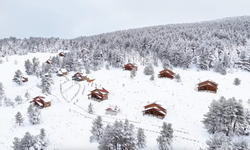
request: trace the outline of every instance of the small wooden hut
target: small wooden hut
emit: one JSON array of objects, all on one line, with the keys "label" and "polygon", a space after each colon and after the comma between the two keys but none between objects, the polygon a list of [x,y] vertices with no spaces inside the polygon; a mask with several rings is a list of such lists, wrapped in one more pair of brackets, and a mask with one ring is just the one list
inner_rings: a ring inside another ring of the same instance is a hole
[{"label": "small wooden hut", "polygon": [[65,53],[64,52],[61,52],[60,51],[59,56],[64,57],[65,55]]},{"label": "small wooden hut", "polygon": [[129,63],[123,66],[124,71],[125,70],[130,70],[135,69],[137,71],[138,68],[136,64]]},{"label": "small wooden hut", "polygon": [[67,75],[67,70],[65,69],[60,69],[56,72],[57,74],[57,76],[62,76]]},{"label": "small wooden hut", "polygon": [[112,106],[106,109],[106,114],[115,115],[117,115],[119,113],[120,109],[119,110],[117,106],[113,107]]},{"label": "small wooden hut", "polygon": [[197,87],[198,91],[207,91],[217,93],[217,91],[218,87],[217,89],[218,84],[213,81],[209,80],[205,80],[207,81],[204,81],[200,83],[198,83]]},{"label": "small wooden hut", "polygon": [[72,76],[72,80],[81,81],[85,80],[85,76],[83,76],[83,73],[78,72],[76,73]]},{"label": "small wooden hut", "polygon": [[41,96],[36,96],[38,97],[33,98],[33,100],[29,102],[35,105],[41,107],[39,108],[43,108],[51,106],[51,101],[47,101],[46,102],[45,97]]},{"label": "small wooden hut", "polygon": [[165,117],[167,113],[166,109],[165,109],[158,104],[154,102],[154,103],[149,104],[145,106],[144,105],[143,115],[146,115],[144,114],[149,115],[156,116],[158,118],[164,119],[164,117]]},{"label": "small wooden hut", "polygon": [[28,80],[28,78],[24,77],[23,78],[22,82],[27,82]]},{"label": "small wooden hut", "polygon": [[176,74],[172,71],[168,69],[163,69],[165,70],[160,71],[158,75],[159,78],[168,78],[173,79],[175,75]]},{"label": "small wooden hut", "polygon": [[92,99],[102,100],[100,101],[108,99],[108,93],[109,93],[106,89],[102,88],[103,89],[96,89],[90,92],[92,93],[88,94],[88,98],[94,98]]}]

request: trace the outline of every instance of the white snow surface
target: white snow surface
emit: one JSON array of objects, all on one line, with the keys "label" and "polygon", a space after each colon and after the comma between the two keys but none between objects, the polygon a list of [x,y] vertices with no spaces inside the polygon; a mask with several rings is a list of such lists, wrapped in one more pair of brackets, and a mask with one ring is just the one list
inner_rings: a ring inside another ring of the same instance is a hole
[{"label": "white snow surface", "polygon": [[[229,98],[234,97],[241,100],[245,108],[248,108],[247,100],[250,98],[248,92],[250,88],[250,83],[249,72],[238,70],[234,70],[226,75],[222,75],[211,71],[197,71],[196,67],[186,70],[174,67],[173,72],[180,74],[181,78],[181,83],[167,78],[157,78],[153,81],[150,81],[150,77],[143,74],[144,66],[138,65],[138,69],[136,77],[131,80],[129,71],[125,71],[121,68],[111,68],[107,71],[104,66],[100,71],[92,71],[91,75],[95,80],[93,84],[86,81],[77,82],[70,80],[75,72],[69,72],[66,77],[59,77],[53,74],[54,84],[52,87],[52,95],[45,96],[37,86],[41,80],[34,75],[27,75],[24,68],[24,61],[28,59],[32,60],[33,57],[38,57],[41,62],[45,62],[49,57],[59,53],[29,53],[31,54],[20,56],[16,55],[8,57],[0,67],[3,71],[0,75],[0,82],[4,84],[6,96],[14,101],[16,95],[21,95],[25,100],[23,104],[16,104],[14,108],[4,106],[0,106],[0,134],[0,150],[7,150],[11,148],[14,137],[22,138],[26,132],[36,135],[40,133],[40,129],[44,128],[48,136],[49,142],[48,149],[65,150],[70,149],[97,150],[98,142],[89,143],[89,139],[92,122],[98,115],[102,116],[105,124],[112,123],[117,119],[127,119],[137,127],[143,128],[147,137],[147,147],[142,150],[157,150],[158,146],[156,141],[163,122],[171,123],[174,130],[173,146],[174,150],[197,150],[201,147],[206,147],[205,142],[210,136],[203,127],[201,122],[204,114],[208,112],[208,107],[213,99],[217,100],[222,96]],[[44,96],[51,100],[51,106],[41,110],[42,119],[42,123],[37,125],[30,124],[27,115],[27,109],[29,105],[29,101],[36,96]],[[155,101],[167,110],[167,115],[163,120],[155,117],[143,116],[144,106]],[[218,85],[218,90],[216,94],[207,92],[197,92],[196,85],[200,82],[209,79],[215,81]],[[108,99],[100,102],[89,99],[87,95],[95,88],[104,88],[109,91]],[[23,74],[30,79],[21,86],[12,81],[14,73],[19,68]],[[104,110],[111,105],[117,105],[121,111],[115,116],[106,115]],[[20,111],[25,120],[23,125],[19,126],[15,124],[15,114]],[[93,103],[94,114],[87,113],[88,104]],[[242,80],[241,84],[238,86],[233,85],[233,80],[237,77]],[[28,90],[31,95],[31,99],[27,101],[23,94]],[[155,67],[155,75],[163,69],[160,67]],[[60,91],[60,83],[62,88],[62,94]],[[14,64],[16,59],[19,64]]]}]

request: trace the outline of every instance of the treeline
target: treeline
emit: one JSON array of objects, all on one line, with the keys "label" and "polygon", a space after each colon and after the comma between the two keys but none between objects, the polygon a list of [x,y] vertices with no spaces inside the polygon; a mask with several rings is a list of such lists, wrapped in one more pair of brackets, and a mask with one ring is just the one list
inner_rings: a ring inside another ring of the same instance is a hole
[{"label": "treeline", "polygon": [[95,66],[95,69],[102,67],[103,63],[106,62],[115,67],[120,67],[120,64],[127,62],[140,62],[143,66],[146,62],[157,66],[159,60],[164,63],[170,62],[171,65],[177,67],[188,68],[194,64],[200,69],[206,70],[213,68],[217,71],[224,74],[226,69],[232,67],[239,67],[243,69],[250,70],[249,44],[250,32],[250,16],[244,16],[242,17],[237,17],[205,22],[165,25],[119,31],[92,36],[84,36],[73,39],[68,39],[32,37],[28,39],[18,39],[14,37],[6,38],[0,40],[0,56],[3,56],[17,54],[23,55],[24,54],[38,52],[56,52],[59,50],[68,50],[72,52],[78,52],[85,48],[85,55],[90,66]]}]

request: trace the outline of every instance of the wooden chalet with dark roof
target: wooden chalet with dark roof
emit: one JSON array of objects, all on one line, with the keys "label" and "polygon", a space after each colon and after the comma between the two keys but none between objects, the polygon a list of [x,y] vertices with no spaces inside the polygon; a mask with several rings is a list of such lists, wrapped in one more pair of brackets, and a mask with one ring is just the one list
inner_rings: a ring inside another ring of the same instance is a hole
[{"label": "wooden chalet with dark roof", "polygon": [[22,82],[27,82],[28,80],[29,79],[25,77],[21,77],[23,78]]},{"label": "wooden chalet with dark roof", "polygon": [[33,98],[33,100],[29,102],[35,105],[40,107],[41,108],[47,107],[51,106],[51,101],[47,101],[46,102],[45,97],[41,96],[36,96],[38,97]]},{"label": "wooden chalet with dark roof", "polygon": [[167,78],[165,77],[172,79],[174,78],[175,74],[174,72],[168,69],[163,69],[165,70],[160,71],[158,75],[159,78]]},{"label": "wooden chalet with dark roof", "polygon": [[109,93],[106,89],[102,88],[103,89],[96,89],[90,92],[92,93],[88,94],[88,98],[91,98],[99,100],[104,100],[108,99],[108,93]]},{"label": "wooden chalet with dark roof", "polygon": [[164,117],[165,117],[167,113],[166,109],[165,109],[158,104],[154,102],[154,103],[149,104],[145,106],[144,106],[143,115],[149,115],[156,116],[158,118],[164,119]]},{"label": "wooden chalet with dark roof", "polygon": [[137,71],[138,68],[136,64],[129,63],[123,66],[124,71],[125,70],[130,70],[135,69]]},{"label": "wooden chalet with dark roof", "polygon": [[197,84],[197,87],[198,91],[208,91],[216,93],[218,88],[217,89],[218,84],[213,81],[209,80],[205,80],[207,81],[204,81],[200,83]]},{"label": "wooden chalet with dark roof", "polygon": [[44,63],[51,64],[53,62],[49,59]]},{"label": "wooden chalet with dark roof", "polygon": [[78,72],[76,73],[72,76],[72,80],[81,81],[85,80],[85,76],[83,76],[83,73]]},{"label": "wooden chalet with dark roof", "polygon": [[57,76],[62,76],[67,75],[67,70],[65,69],[60,69],[56,72],[57,74]]},{"label": "wooden chalet with dark roof", "polygon": [[64,57],[65,55],[65,53],[64,52],[61,52],[60,51],[59,56]]}]

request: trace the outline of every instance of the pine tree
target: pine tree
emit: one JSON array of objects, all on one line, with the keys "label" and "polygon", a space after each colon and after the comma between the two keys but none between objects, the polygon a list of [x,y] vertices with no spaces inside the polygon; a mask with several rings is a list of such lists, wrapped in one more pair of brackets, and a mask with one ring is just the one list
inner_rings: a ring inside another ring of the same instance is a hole
[{"label": "pine tree", "polygon": [[20,138],[19,140],[16,136],[14,139],[13,146],[12,145],[13,150],[21,150],[20,142]]},{"label": "pine tree", "polygon": [[40,109],[35,106],[31,105],[28,107],[28,111],[27,111],[30,123],[35,124],[39,124],[41,121],[41,113]]},{"label": "pine tree", "polygon": [[177,82],[180,82],[181,80],[181,78],[179,74],[177,74],[173,77],[175,78]]},{"label": "pine tree", "polygon": [[32,60],[33,64],[33,72],[39,79],[41,70],[40,67],[40,62],[38,58],[34,57]]},{"label": "pine tree", "polygon": [[141,128],[139,128],[137,132],[137,145],[139,148],[143,148],[146,147],[146,137],[144,133],[144,130]]},{"label": "pine tree", "polygon": [[208,146],[207,150],[233,150],[232,147],[231,142],[230,144],[229,138],[224,135],[225,134],[219,133],[217,133],[213,135],[211,139],[210,137],[210,139],[206,141],[206,143]]},{"label": "pine tree", "polygon": [[93,106],[91,102],[88,106],[88,111],[91,115],[93,112]]},{"label": "pine tree", "polygon": [[28,132],[27,131],[22,139],[21,138],[20,145],[20,150],[29,150],[33,148],[34,148],[34,146],[36,142],[34,136],[33,136]]},{"label": "pine tree", "polygon": [[91,132],[92,134],[92,138],[96,140],[97,141],[99,141],[102,136],[104,128],[104,126],[102,121],[102,117],[101,116],[97,116],[97,117],[92,123],[92,125],[93,123]]},{"label": "pine tree", "polygon": [[157,143],[159,144],[159,149],[162,150],[172,150],[172,145],[173,133],[172,124],[168,124],[164,122],[163,121],[162,131],[161,129],[160,135],[157,139]]},{"label": "pine tree", "polygon": [[23,75],[21,71],[19,70],[18,69],[15,73],[13,80],[12,78],[13,82],[15,82],[20,85],[24,84],[23,83],[22,80],[23,82]]},{"label": "pine tree", "polygon": [[122,148],[125,149],[135,150],[137,149],[136,140],[134,136],[135,132],[134,134],[134,125],[129,123],[130,122],[126,119],[122,127],[123,127],[121,140],[121,144],[120,142]]},{"label": "pine tree", "polygon": [[155,79],[154,75],[151,75],[150,80],[153,81]]},{"label": "pine tree", "polygon": [[17,103],[18,104],[22,104],[23,100],[21,96],[20,95],[16,95],[18,96],[15,98],[15,100]]},{"label": "pine tree", "polygon": [[112,128],[109,124],[105,127],[105,130],[104,130],[102,138],[99,140],[99,143],[98,150],[113,150],[114,146],[112,144],[113,138],[112,131],[113,133]]},{"label": "pine tree", "polygon": [[0,106],[2,106],[2,100],[4,99],[5,95],[4,87],[3,86],[2,82],[0,82]]},{"label": "pine tree", "polygon": [[51,86],[53,83],[52,76],[49,72],[48,75],[42,76],[41,79],[41,84],[42,92],[46,94],[51,94]]},{"label": "pine tree", "polygon": [[30,61],[29,59],[25,61],[25,72],[29,75],[33,74],[33,65]]},{"label": "pine tree", "polygon": [[23,122],[24,120],[20,112],[18,112],[15,116],[16,123],[20,126]]},{"label": "pine tree", "polygon": [[13,105],[14,101],[13,103],[10,98],[5,97],[4,100],[4,101],[5,106],[9,107],[7,106],[13,106],[14,104]]},{"label": "pine tree", "polygon": [[46,134],[45,129],[42,128],[40,131],[40,133],[36,138],[36,144],[37,142],[36,146],[38,149],[45,150],[46,148],[47,146],[48,148],[48,140]]}]

